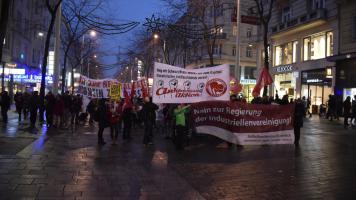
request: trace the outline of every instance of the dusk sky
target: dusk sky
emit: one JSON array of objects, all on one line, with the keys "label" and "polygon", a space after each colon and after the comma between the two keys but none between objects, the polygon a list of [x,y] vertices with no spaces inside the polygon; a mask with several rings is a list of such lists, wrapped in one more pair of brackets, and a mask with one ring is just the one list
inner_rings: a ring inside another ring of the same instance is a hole
[{"label": "dusk sky", "polygon": [[[136,21],[142,23],[138,27],[130,32],[121,35],[111,36],[105,39],[102,43],[102,50],[109,50],[111,56],[107,56],[103,58],[104,64],[110,64],[118,62],[115,55],[118,51],[120,45],[122,50],[123,51],[128,44],[129,37],[133,37],[134,30],[141,28],[142,24],[145,22],[145,18],[149,17],[153,14],[157,15],[163,10],[162,3],[158,0],[109,0],[109,8],[114,18],[122,20]],[[115,70],[111,70],[106,72],[106,76],[114,75]]]}]

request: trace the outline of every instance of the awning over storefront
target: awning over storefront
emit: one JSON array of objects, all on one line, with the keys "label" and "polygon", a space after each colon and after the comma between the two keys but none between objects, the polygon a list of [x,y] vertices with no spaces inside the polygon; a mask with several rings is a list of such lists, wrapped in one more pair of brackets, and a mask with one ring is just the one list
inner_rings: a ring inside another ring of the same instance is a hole
[{"label": "awning over storefront", "polygon": [[326,60],[330,62],[334,62],[350,59],[356,59],[356,52],[351,52],[353,53],[341,54],[325,58],[328,59]]}]

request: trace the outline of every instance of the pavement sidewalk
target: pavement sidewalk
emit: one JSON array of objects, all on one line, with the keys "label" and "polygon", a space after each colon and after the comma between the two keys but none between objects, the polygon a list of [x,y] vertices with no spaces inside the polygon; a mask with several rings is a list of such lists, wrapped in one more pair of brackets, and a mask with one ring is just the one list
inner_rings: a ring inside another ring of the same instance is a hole
[{"label": "pavement sidewalk", "polygon": [[[34,136],[36,140],[14,154],[0,151],[0,199],[189,199],[235,199],[356,199],[356,172],[354,168],[356,161],[356,134],[355,129],[344,129],[341,123],[336,121],[332,122],[316,117],[306,120],[302,133],[300,148],[296,148],[292,145],[247,146],[242,148],[228,148],[225,142],[212,137],[201,136],[193,140],[190,146],[183,151],[177,152],[174,148],[170,140],[165,140],[163,135],[155,135],[155,145],[147,147],[142,145],[143,134],[141,129],[134,129],[133,140],[129,142],[119,141],[119,145],[115,146],[110,145],[109,129],[105,131],[105,138],[108,143],[102,147],[97,146],[96,127],[86,126],[71,130],[49,130],[41,129],[40,133]],[[30,133],[5,133],[6,137],[20,138]]]}]

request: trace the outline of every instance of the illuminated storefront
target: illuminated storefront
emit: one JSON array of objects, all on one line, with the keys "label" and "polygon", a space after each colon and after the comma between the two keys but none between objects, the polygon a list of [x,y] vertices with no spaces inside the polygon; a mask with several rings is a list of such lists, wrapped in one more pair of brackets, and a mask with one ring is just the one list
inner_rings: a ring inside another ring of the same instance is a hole
[{"label": "illuminated storefront", "polygon": [[334,63],[328,62],[327,58],[333,55],[334,51],[334,35],[332,31],[325,31],[314,33],[310,31],[305,33],[301,32],[283,37],[279,37],[274,40],[272,56],[273,65],[270,69],[270,73],[274,79],[273,90],[271,94],[275,95],[277,94],[280,96],[287,95],[291,98],[300,98],[304,96],[311,99],[312,105],[320,106],[320,104],[326,103],[329,94],[333,94],[333,78],[335,78],[335,70],[333,70]]},{"label": "illuminated storefront", "polygon": [[321,104],[326,104],[329,98],[329,95],[333,94],[332,83],[331,68],[326,68],[328,69],[320,69],[305,71],[302,72],[302,80],[301,95],[306,97],[310,99],[312,107],[313,113],[317,113],[318,109]]},{"label": "illuminated storefront", "polygon": [[256,84],[256,79],[241,79],[240,82],[243,86],[242,94],[246,100],[247,102],[251,102],[253,99],[252,92]]},{"label": "illuminated storefront", "polygon": [[[29,67],[25,65],[24,65],[17,64],[13,66],[17,68],[10,68],[6,66],[4,71],[5,90],[10,92],[11,93],[22,92],[29,91],[27,92],[35,91],[39,91],[40,89],[41,78],[42,78],[40,69],[36,68]],[[46,86],[48,84],[53,84],[53,76],[48,74],[45,78],[46,82]],[[2,72],[2,68],[1,70],[0,72]]]}]

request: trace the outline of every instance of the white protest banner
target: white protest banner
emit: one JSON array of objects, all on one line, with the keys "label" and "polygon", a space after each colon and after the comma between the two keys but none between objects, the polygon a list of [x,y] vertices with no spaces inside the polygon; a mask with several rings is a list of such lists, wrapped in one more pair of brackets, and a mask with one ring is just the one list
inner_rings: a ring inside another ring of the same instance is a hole
[{"label": "white protest banner", "polygon": [[113,79],[91,79],[85,76],[80,75],[80,79],[79,82],[79,86],[77,90],[77,93],[82,95],[88,98],[109,98],[110,96],[110,86],[113,84],[118,84],[118,81],[117,81]]},{"label": "white protest banner", "polygon": [[229,96],[230,86],[229,81],[230,79],[229,74],[230,74],[228,65],[223,65],[199,69],[185,69],[160,63],[155,63],[154,69],[153,86],[153,102],[158,103],[190,103],[215,100],[225,101],[229,100]]}]

